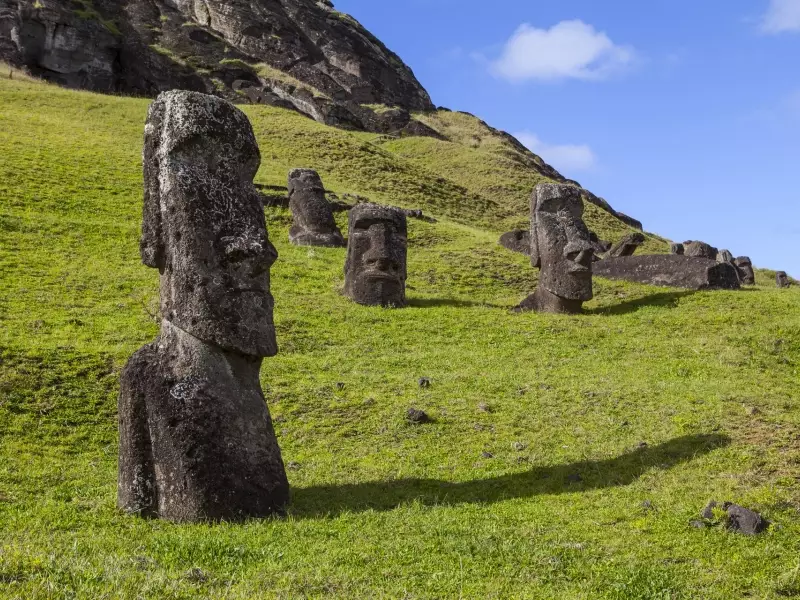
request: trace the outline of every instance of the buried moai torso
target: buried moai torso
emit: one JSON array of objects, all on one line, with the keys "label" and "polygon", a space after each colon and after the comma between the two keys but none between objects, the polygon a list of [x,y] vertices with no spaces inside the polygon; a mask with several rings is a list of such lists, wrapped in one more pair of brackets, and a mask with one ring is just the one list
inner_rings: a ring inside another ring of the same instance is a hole
[{"label": "buried moai torso", "polygon": [[151,106],[146,127],[144,155],[145,197],[141,251],[144,264],[159,269],[162,320],[159,338],[136,352],[122,372],[119,402],[120,441],[118,503],[123,511],[177,521],[238,520],[282,512],[288,500],[288,482],[259,379],[262,358],[277,354],[269,271],[278,255],[269,240],[259,196],[251,183],[261,161],[253,132],[244,114],[224,100],[192,92],[163,93]]},{"label": "buried moai torso", "polygon": [[325,197],[325,193],[321,179],[315,170],[308,169],[293,169],[288,175],[288,188],[290,208],[293,216],[293,223],[289,233],[290,242],[296,245],[303,246],[344,247],[345,241],[335,221],[331,205]]},{"label": "buried moai torso", "polygon": [[564,313],[579,313],[583,303],[593,298],[592,283],[592,266],[594,254],[589,232],[582,218],[583,206],[579,189],[573,186],[560,184],[538,184],[534,192],[531,203],[532,214],[531,225],[531,261],[533,266],[540,268],[539,282],[536,291],[517,307],[517,311],[533,310],[541,312]]},{"label": "buried moai torso", "polygon": [[405,307],[405,285],[407,274],[407,219],[404,213],[398,209],[366,203],[357,205],[350,211],[347,256],[345,267],[345,295],[360,304],[367,305],[393,307]]}]

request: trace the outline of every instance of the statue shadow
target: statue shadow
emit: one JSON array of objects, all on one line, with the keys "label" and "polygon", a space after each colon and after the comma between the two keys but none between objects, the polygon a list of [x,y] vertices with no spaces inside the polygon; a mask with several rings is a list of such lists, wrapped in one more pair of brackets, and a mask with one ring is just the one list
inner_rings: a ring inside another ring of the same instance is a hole
[{"label": "statue shadow", "polygon": [[499,306],[491,303],[479,302],[446,298],[430,298],[426,299],[418,298],[407,299],[406,308],[422,308],[445,307],[465,308],[470,307],[502,308]]},{"label": "statue shadow", "polygon": [[646,307],[675,308],[678,304],[679,299],[695,294],[696,290],[684,290],[673,292],[665,292],[623,302],[613,305],[590,309],[585,311],[585,314],[604,315],[618,315],[632,313]]},{"label": "statue shadow", "polygon": [[389,511],[408,503],[419,502],[426,506],[470,504],[491,504],[510,499],[530,498],[538,495],[570,493],[625,486],[632,483],[651,469],[668,469],[730,444],[730,437],[711,433],[680,437],[656,446],[637,449],[614,458],[534,468],[528,471],[480,480],[457,483],[431,479],[404,479],[388,481],[377,481],[354,484],[314,486],[305,488],[293,488],[291,514],[298,518],[315,518],[368,511]]}]

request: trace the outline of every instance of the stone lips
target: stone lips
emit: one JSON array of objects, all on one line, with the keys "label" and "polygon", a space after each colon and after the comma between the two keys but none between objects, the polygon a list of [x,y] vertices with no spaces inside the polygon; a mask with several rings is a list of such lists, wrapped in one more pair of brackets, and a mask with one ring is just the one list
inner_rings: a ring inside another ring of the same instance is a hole
[{"label": "stone lips", "polygon": [[262,357],[277,353],[268,271],[278,256],[268,238],[261,201],[251,181],[261,162],[253,131],[243,113],[224,100],[192,92],[167,92],[152,103],[145,131],[144,160],[145,195],[141,249],[144,264],[160,269],[162,320],[159,338],[136,353],[123,370],[118,405],[120,439],[118,505],[126,512],[184,522],[207,520],[240,520],[283,512],[289,497],[288,481],[259,378]]},{"label": "stone lips", "polygon": [[696,290],[711,289],[728,289],[732,290],[740,288],[739,276],[735,267],[728,263],[718,263],[714,260],[677,255],[643,255],[630,257],[610,258],[594,264],[594,274],[597,276],[659,286],[683,288]]},{"label": "stone lips", "polygon": [[289,173],[288,182],[289,205],[293,216],[293,224],[289,232],[289,239],[291,243],[301,246],[345,247],[345,241],[335,221],[331,205],[326,198],[322,181],[316,171],[309,169],[294,169]]},{"label": "stone lips", "polygon": [[350,212],[347,256],[345,266],[345,295],[360,304],[373,306],[402,307],[406,305],[405,286],[407,275],[407,218],[402,210],[368,203],[356,205]]}]

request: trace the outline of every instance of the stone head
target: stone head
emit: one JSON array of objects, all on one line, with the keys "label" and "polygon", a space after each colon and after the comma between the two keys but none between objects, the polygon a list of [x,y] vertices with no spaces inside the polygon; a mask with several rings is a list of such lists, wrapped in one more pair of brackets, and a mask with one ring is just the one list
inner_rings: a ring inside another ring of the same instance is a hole
[{"label": "stone head", "polygon": [[344,239],[336,224],[331,206],[325,197],[325,192],[321,178],[316,171],[309,169],[292,169],[288,177],[288,190],[290,207],[293,217],[293,225],[290,231],[290,241],[296,245],[325,246],[339,247],[344,246]]},{"label": "stone head", "polygon": [[535,187],[531,203],[532,216],[531,227],[531,263],[541,269],[539,285],[556,296],[570,300],[585,301],[592,299],[592,273],[593,251],[589,232],[583,220],[583,204],[579,189],[573,186],[560,184],[540,184]]},{"label": "stone head", "polygon": [[755,285],[755,276],[753,267],[750,258],[742,256],[744,257],[739,257],[734,260],[734,264],[739,272],[741,281],[745,285]]},{"label": "stone head", "polygon": [[791,283],[786,272],[782,271],[778,271],[776,274],[776,283],[777,287],[782,288],[786,288],[790,287]]},{"label": "stone head", "polygon": [[366,203],[357,205],[349,213],[349,234],[347,256],[345,267],[345,294],[356,302],[362,304],[401,307],[405,305],[405,284],[407,276],[407,220],[405,214],[398,209]]},{"label": "stone head", "polygon": [[141,253],[143,262],[161,272],[161,307],[163,318],[197,338],[225,349],[253,356],[271,356],[277,352],[273,316],[273,299],[270,293],[270,269],[278,254],[268,238],[262,204],[252,181],[260,165],[260,154],[252,128],[246,116],[226,100],[194,92],[172,91],[161,94],[150,107],[145,130],[144,161],[145,198]]}]

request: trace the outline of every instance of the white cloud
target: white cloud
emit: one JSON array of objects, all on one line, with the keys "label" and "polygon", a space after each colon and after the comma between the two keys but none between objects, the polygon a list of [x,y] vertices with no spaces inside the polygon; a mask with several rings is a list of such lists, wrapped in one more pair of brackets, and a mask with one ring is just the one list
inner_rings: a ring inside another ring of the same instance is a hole
[{"label": "white cloud", "polygon": [[513,81],[574,79],[591,80],[604,79],[623,70],[634,62],[636,52],[630,47],[616,45],[605,33],[596,31],[594,27],[579,20],[561,21],[548,30],[538,29],[527,23],[521,25],[506,43],[501,56],[490,65],[494,75]]},{"label": "white cloud", "polygon": [[770,0],[770,4],[768,10],[761,23],[761,28],[762,32],[770,34],[776,34],[785,32],[800,31],[800,0]]},{"label": "white cloud", "polygon": [[588,145],[574,145],[570,144],[560,145],[549,144],[544,142],[536,135],[527,131],[521,131],[513,134],[523,145],[564,174],[576,171],[585,171],[593,169],[597,163],[596,155]]}]

